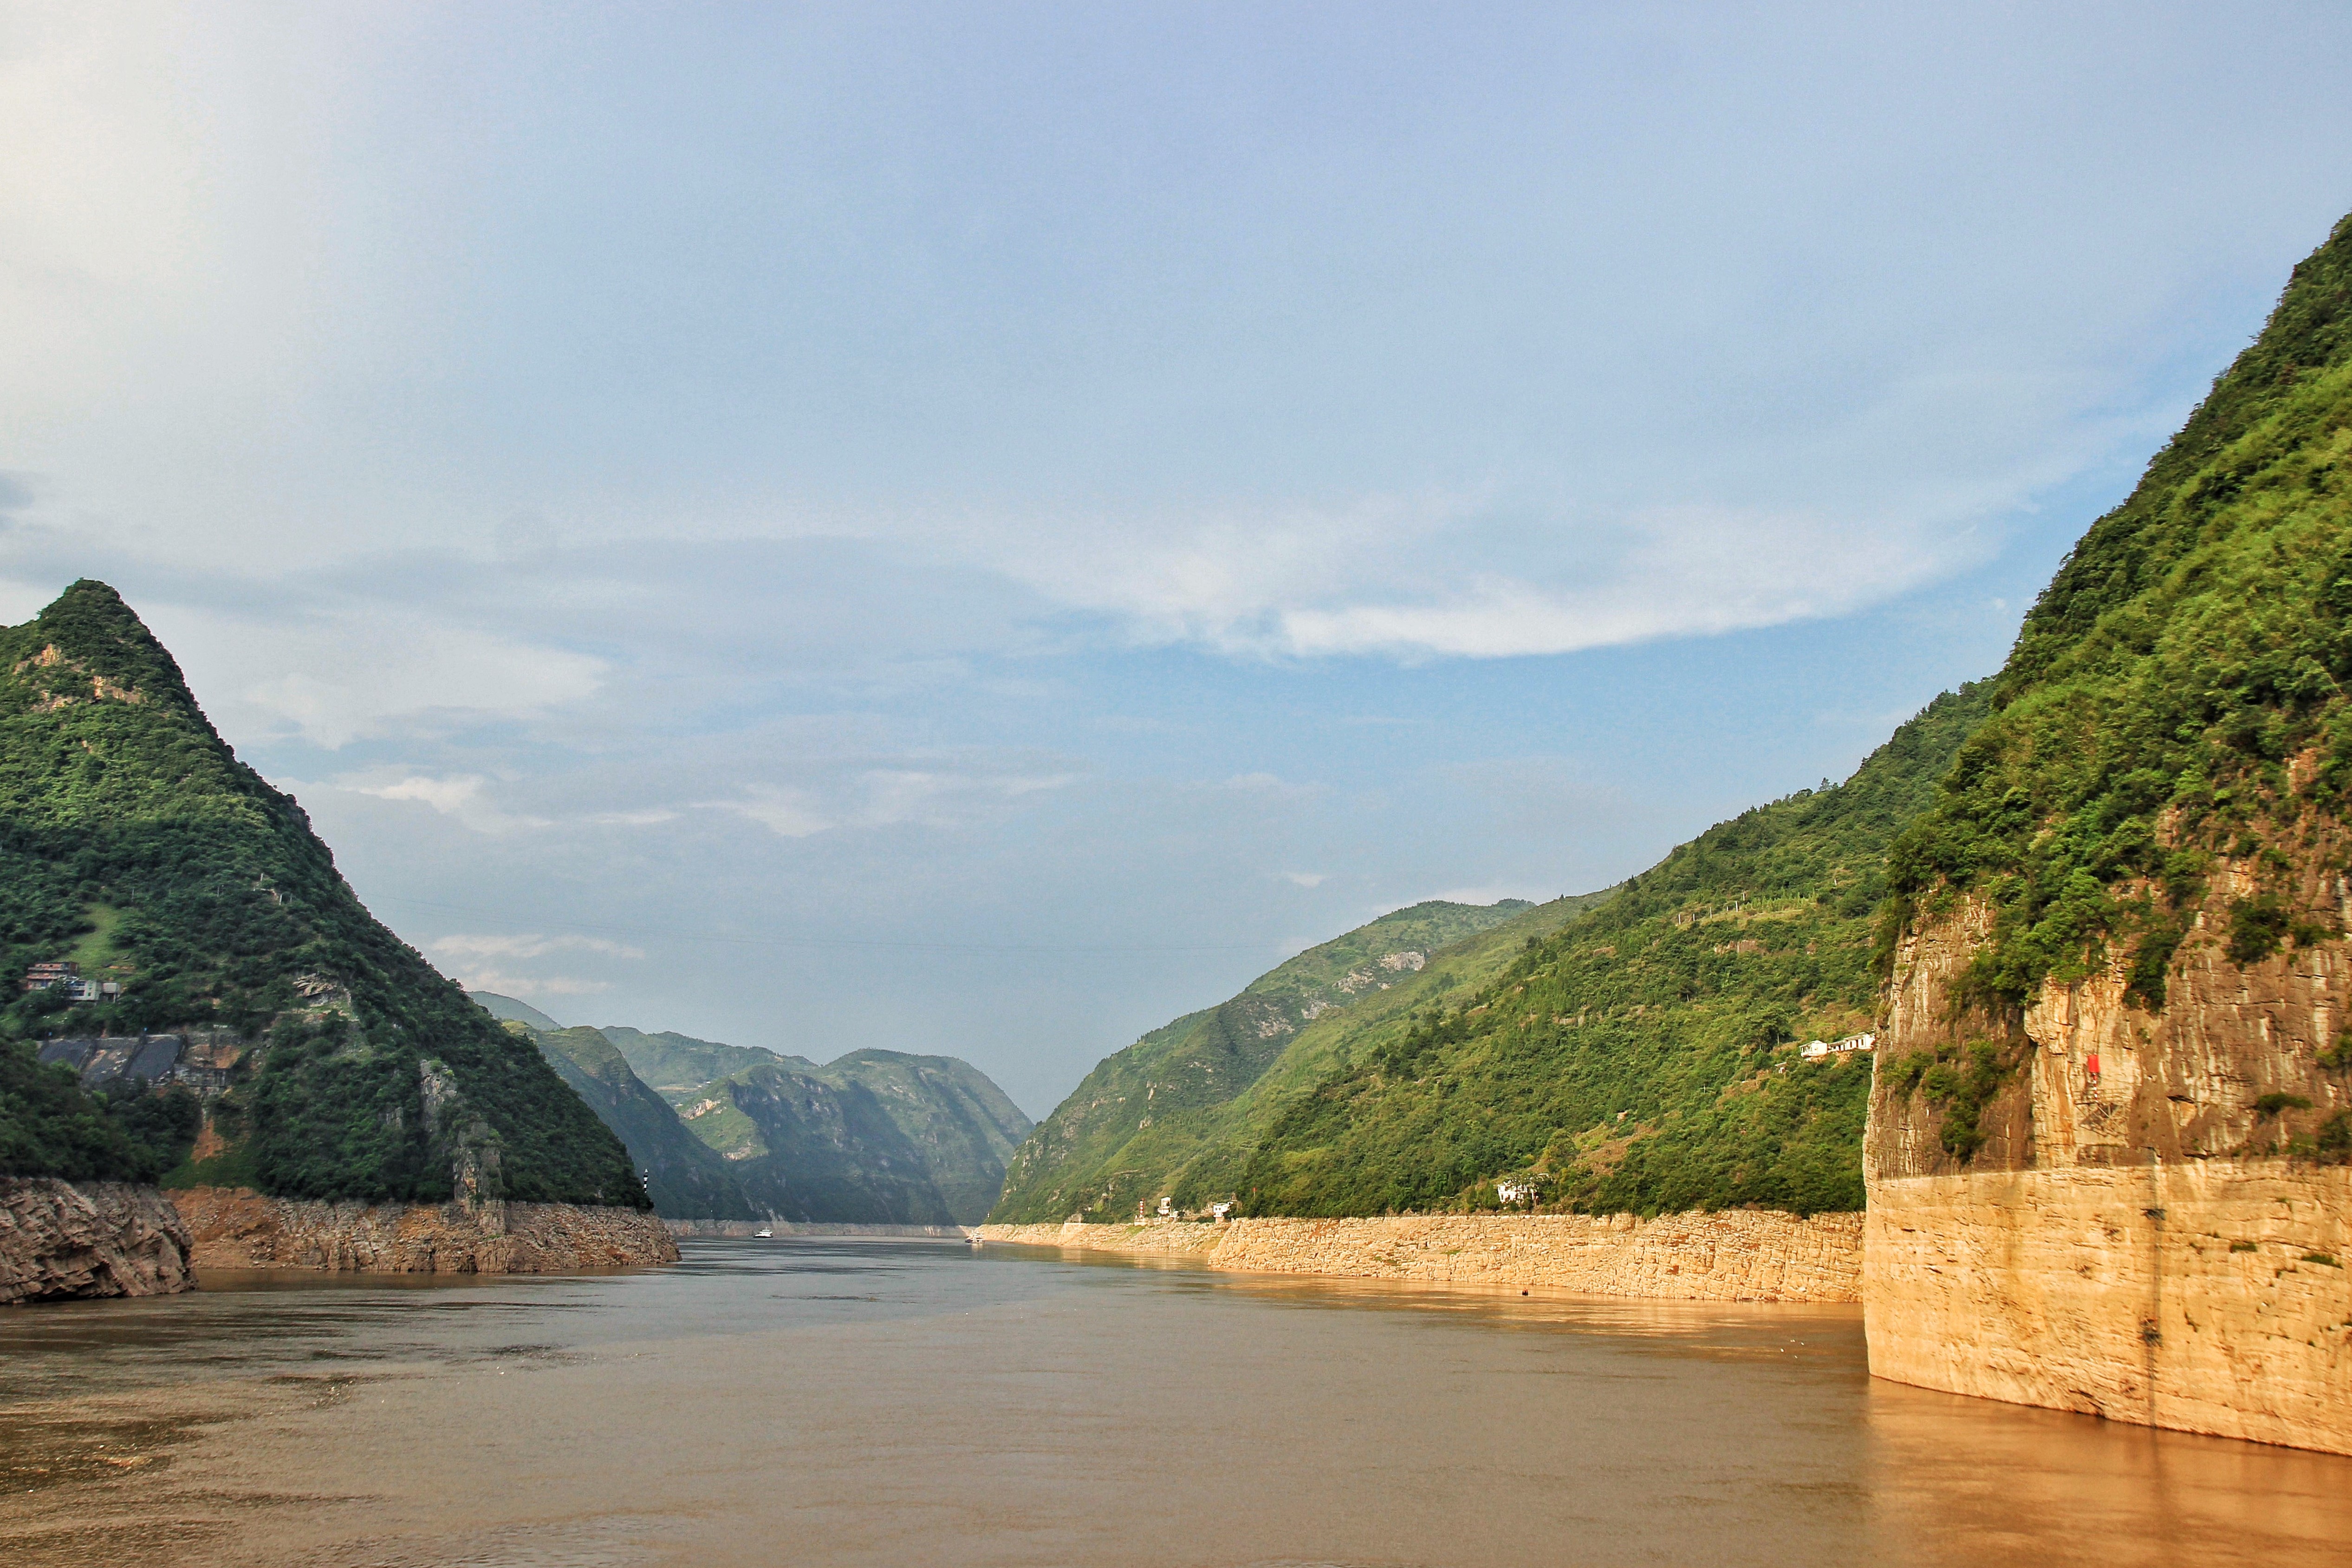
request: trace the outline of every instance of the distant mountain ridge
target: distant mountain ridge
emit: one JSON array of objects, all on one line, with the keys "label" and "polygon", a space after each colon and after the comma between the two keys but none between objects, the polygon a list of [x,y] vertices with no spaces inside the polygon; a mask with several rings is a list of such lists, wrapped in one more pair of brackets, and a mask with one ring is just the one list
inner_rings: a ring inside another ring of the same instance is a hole
[{"label": "distant mountain ridge", "polygon": [[1135,1204],[1168,1193],[1188,1195],[1214,1179],[1197,1162],[1251,1112],[1253,1089],[1282,1062],[1316,1060],[1347,1018],[1386,1010],[1378,1004],[1391,994],[1425,994],[1456,978],[1456,969],[1439,956],[1494,928],[1522,922],[1528,932],[1549,930],[1600,896],[1592,895],[1538,906],[1520,899],[1477,906],[1434,900],[1397,910],[1298,955],[1263,975],[1226,1003],[1180,1018],[1105,1059],[1035,1131],[1013,1158],[993,1220],[1029,1224],[1079,1216],[1108,1220],[1131,1213]]},{"label": "distant mountain ridge", "polygon": [[1027,1118],[987,1076],[958,1059],[862,1049],[824,1065],[774,1051],[614,1025],[598,1029],[547,1030],[554,1020],[509,997],[475,992],[476,999],[495,1015],[530,1026],[541,1048],[561,1062],[592,1105],[629,1145],[664,1215],[680,1218],[772,1217],[796,1222],[930,1225],[978,1223],[997,1198],[1007,1158],[1032,1129]]}]

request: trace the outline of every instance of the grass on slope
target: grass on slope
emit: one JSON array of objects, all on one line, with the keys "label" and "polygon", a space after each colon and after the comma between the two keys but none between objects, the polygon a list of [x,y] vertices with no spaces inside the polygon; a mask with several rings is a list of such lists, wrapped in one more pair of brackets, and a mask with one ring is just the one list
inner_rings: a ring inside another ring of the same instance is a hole
[{"label": "grass on slope", "polygon": [[2219,862],[2226,858],[2258,884],[2234,909],[2226,939],[2238,962],[2336,936],[2333,910],[2296,906],[2289,841],[2320,815],[2341,821],[2352,781],[2352,217],[2294,271],[2275,312],[2122,505],[2088,529],[2028,616],[2011,660],[1993,685],[1993,716],[1966,747],[1935,808],[1895,846],[1889,938],[1926,904],[1966,888],[1989,899],[1997,910],[1995,935],[1966,977],[1969,997],[1998,1010],[2021,1007],[2047,977],[2078,979],[2122,947],[2138,1000],[2161,1007],[2172,960]]},{"label": "grass on slope", "polygon": [[1522,949],[1496,979],[1460,1002],[1418,1009],[1405,1029],[1287,1104],[1242,1165],[1237,1183],[1246,1213],[1324,1216],[1493,1204],[1495,1177],[1532,1173],[1550,1206],[1589,1212],[1651,1212],[1753,1203],[1802,1213],[1861,1207],[1860,1146],[1870,1079],[1865,1063],[1793,1063],[1793,1040],[1866,1029],[1875,995],[1871,941],[1887,842],[1920,809],[1984,709],[1985,692],[1977,686],[1939,698],[1869,758],[1846,783],[1755,809],[1682,846],[1587,916]]},{"label": "grass on slope", "polygon": [[1412,982],[1437,955],[1463,939],[1532,911],[1525,901],[1507,900],[1488,907],[1432,901],[1396,911],[1287,960],[1221,1005],[1180,1018],[1101,1061],[1014,1155],[993,1219],[1014,1223],[1059,1220],[1076,1211],[1091,1218],[1116,1218],[1155,1197],[1230,1119],[1224,1113],[1319,1021],[1348,1014]]}]

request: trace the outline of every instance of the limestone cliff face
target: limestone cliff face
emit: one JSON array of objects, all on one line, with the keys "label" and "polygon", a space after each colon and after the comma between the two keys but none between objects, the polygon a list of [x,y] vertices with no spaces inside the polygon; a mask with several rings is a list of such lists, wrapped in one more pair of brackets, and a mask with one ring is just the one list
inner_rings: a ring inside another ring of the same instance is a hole
[{"label": "limestone cliff face", "polygon": [[[2251,865],[2222,861],[2173,961],[2162,1009],[2133,1004],[2121,953],[2079,982],[2047,981],[2020,1019],[2003,1019],[1958,1005],[1958,980],[1990,931],[1990,913],[1972,898],[1907,936],[1899,945],[1866,1147],[1866,1166],[1876,1179],[1971,1171],[2046,1169],[2273,1153],[2309,1137],[2336,1112],[2352,1105],[2352,1071],[2323,1062],[2352,1013],[2352,948],[2335,941],[2297,947],[2244,966],[2231,961],[2222,935],[2230,909],[2258,891]],[[1904,1082],[1904,1061],[1978,1040],[1998,1047],[2006,1078],[1979,1121],[1986,1141],[1965,1163],[1946,1149],[1939,1136],[1945,1112],[1926,1084]],[[2295,908],[2333,915],[2341,929],[2352,930],[2352,895],[2328,841],[2293,857],[2288,876],[2273,870],[2267,883],[2292,885]],[[2308,1102],[2261,1111],[2265,1095]]]},{"label": "limestone cliff face", "polygon": [[438,1205],[337,1203],[275,1198],[244,1189],[197,1187],[171,1194],[193,1242],[192,1260],[200,1268],[356,1270],[405,1273],[539,1273],[675,1262],[678,1251],[660,1219],[649,1213],[631,1208],[488,1201]]},{"label": "limestone cliff face", "polygon": [[155,1188],[118,1183],[73,1184],[44,1177],[0,1177],[0,1305],[68,1299],[165,1294],[193,1288],[190,1234],[171,1204]]},{"label": "limestone cliff face", "polygon": [[[2132,1002],[2121,956],[2072,985],[2048,980],[2022,1015],[2004,1020],[1956,1004],[1958,981],[1990,928],[1986,910],[1970,900],[1920,925],[1898,948],[1866,1139],[1865,1298],[1873,1372],[1895,1381],[2179,1428],[2352,1453],[2352,1170],[2315,1162],[2308,1134],[2352,1101],[2345,1070],[2326,1064],[2352,997],[2352,950],[2328,940],[2242,965],[2231,961],[2221,931],[2227,909],[2253,892],[2250,866],[2223,862],[2174,960],[2160,1010]],[[1995,1047],[2001,1080],[1977,1119],[1984,1141],[1965,1159],[1943,1135],[1951,1107],[1905,1065],[1936,1051],[1980,1042]],[[2288,877],[2300,907],[2345,914],[2347,889],[2324,846],[2295,858]],[[2266,1094],[2307,1102],[2263,1110]]]}]

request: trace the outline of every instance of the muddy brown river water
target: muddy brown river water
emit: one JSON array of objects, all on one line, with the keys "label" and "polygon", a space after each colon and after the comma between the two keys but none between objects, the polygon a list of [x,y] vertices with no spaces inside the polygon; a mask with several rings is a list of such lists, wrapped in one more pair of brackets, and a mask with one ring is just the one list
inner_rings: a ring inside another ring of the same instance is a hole
[{"label": "muddy brown river water", "polygon": [[1518,1568],[1547,1564],[2311,1564],[2352,1563],[2352,1459],[2147,1431],[1873,1383],[1865,1374],[1858,1310],[1586,1301],[1307,1281],[951,1243],[691,1241],[678,1268],[609,1276],[459,1281],[212,1277],[199,1295],[0,1312],[0,1561],[22,1568],[62,1563],[601,1565],[613,1564],[1417,1564]]}]

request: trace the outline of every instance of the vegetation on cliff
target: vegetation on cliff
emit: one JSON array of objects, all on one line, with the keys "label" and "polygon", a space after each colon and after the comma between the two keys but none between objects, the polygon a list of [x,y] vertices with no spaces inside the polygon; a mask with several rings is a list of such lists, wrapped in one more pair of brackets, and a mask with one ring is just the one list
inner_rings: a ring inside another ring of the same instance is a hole
[{"label": "vegetation on cliff", "polygon": [[1429,1001],[1483,976],[1528,936],[1548,933],[1594,901],[1591,894],[1538,906],[1513,899],[1485,906],[1432,901],[1393,912],[1279,965],[1227,1002],[1177,1019],[1102,1061],[1014,1155],[992,1221],[1009,1223],[1118,1218],[1162,1195],[1192,1207],[1229,1191],[1238,1166],[1234,1153],[1256,1127],[1269,1092],[1321,1076],[1403,1016],[1407,998]]},{"label": "vegetation on cliff", "polygon": [[2176,951],[2225,862],[2254,883],[2231,907],[2223,938],[2235,963],[2336,936],[2333,911],[2298,902],[2290,873],[2294,850],[2318,819],[2342,820],[2352,775],[2352,218],[2295,270],[2264,331],[2233,363],[2124,503],[2092,525],[2029,613],[2010,660],[1992,685],[1991,717],[1965,747],[1934,805],[1895,845],[1888,947],[1927,905],[1966,891],[1992,905],[1996,925],[1968,973],[1967,999],[2013,1014],[2048,977],[2079,980],[2119,950],[2127,956],[2134,998],[2161,1008]]},{"label": "vegetation on cliff", "polygon": [[237,760],[199,709],[173,661],[110,588],[81,580],[27,624],[0,630],[0,976],[13,983],[32,963],[68,959],[122,988],[118,998],[78,1002],[58,988],[11,995],[0,1011],[7,1083],[0,1093],[0,1146],[24,1150],[25,1166],[144,1168],[136,1152],[110,1153],[57,1079],[18,1071],[28,1041],[41,1036],[205,1027],[235,1030],[253,1042],[213,1121],[229,1148],[211,1166],[281,1197],[431,1200],[451,1197],[462,1176],[484,1197],[641,1206],[646,1201],[624,1148],[527,1041],[516,1040],[365,911],[296,803]]}]

